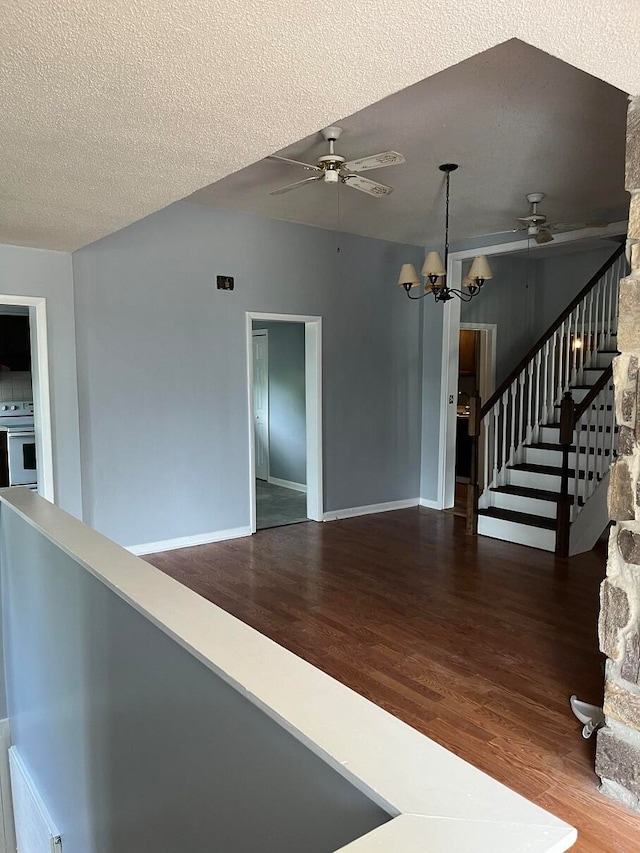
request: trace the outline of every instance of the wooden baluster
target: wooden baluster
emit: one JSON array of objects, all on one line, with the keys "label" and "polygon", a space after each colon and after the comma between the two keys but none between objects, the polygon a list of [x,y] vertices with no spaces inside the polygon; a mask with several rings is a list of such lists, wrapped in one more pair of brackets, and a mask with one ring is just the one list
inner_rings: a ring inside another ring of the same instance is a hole
[{"label": "wooden baluster", "polygon": [[607,285],[608,295],[607,314],[606,337],[606,345],[607,349],[611,349],[612,339],[612,319],[613,313],[612,309],[613,287],[613,268],[607,274]]},{"label": "wooden baluster", "polygon": [[564,339],[563,338],[564,350],[564,376],[562,390],[562,395],[570,387],[571,367],[571,316],[567,320],[566,324],[563,323]]},{"label": "wooden baluster", "polygon": [[481,401],[479,393],[475,390],[469,401],[469,412],[468,431],[471,441],[470,483],[467,489],[466,512],[466,534],[471,535],[477,534],[477,522],[479,487],[478,480],[478,454],[481,425],[480,417]]},{"label": "wooden baluster", "polygon": [[[588,340],[588,362],[587,366],[591,367],[595,365],[595,354],[593,324],[593,291],[592,291],[587,295],[588,311],[587,318]],[[583,346],[586,346],[586,342],[583,342]]]},{"label": "wooden baluster", "polygon": [[501,457],[502,464],[501,465],[501,484],[506,483],[506,474],[505,467],[507,463],[508,444],[507,443],[507,423],[509,410],[508,409],[509,388],[506,390],[502,398],[502,434]]},{"label": "wooden baluster", "polygon": [[492,461],[490,457],[490,417],[486,417],[483,429],[483,441],[484,445],[483,462],[483,492],[487,490],[489,486],[489,480],[490,472],[492,469]]},{"label": "wooden baluster", "polygon": [[[519,381],[519,406],[518,429],[518,451],[524,442],[526,433],[526,428],[524,418],[525,381],[526,377],[525,370],[520,374]],[[518,458],[516,461],[520,461]]]},{"label": "wooden baluster", "polygon": [[549,348],[547,356],[547,361],[549,364],[550,375],[549,388],[549,394],[547,404],[546,423],[554,423],[555,415],[554,409],[556,396],[555,379],[556,374],[557,340],[557,331],[549,341]]},{"label": "wooden baluster", "polygon": [[513,464],[515,460],[516,444],[516,432],[517,410],[517,393],[518,383],[516,378],[510,387],[510,391],[511,403],[509,408],[510,424],[510,432],[511,436],[509,456],[509,464]]},{"label": "wooden baluster", "polygon": [[600,300],[600,284],[598,284],[593,288],[594,310],[594,350],[597,352],[602,349],[600,342],[600,316],[599,312]]},{"label": "wooden baluster", "polygon": [[569,553],[570,515],[570,506],[568,486],[569,476],[569,454],[574,432],[574,403],[570,392],[566,392],[561,402],[560,425],[560,443],[562,447],[562,463],[560,496],[557,507],[556,528],[556,545],[555,554],[561,557],[567,557]]},{"label": "wooden baluster", "polygon": [[535,356],[535,384],[534,388],[535,394],[535,401],[533,427],[533,436],[534,440],[537,440],[539,432],[539,428],[541,405],[541,380],[540,376],[541,370],[542,352],[540,349]]},{"label": "wooden baluster", "polygon": [[527,367],[527,427],[525,441],[528,443],[532,441],[533,427],[532,397],[533,393],[533,360],[531,360]]},{"label": "wooden baluster", "polygon": [[586,350],[585,333],[585,325],[586,303],[584,300],[579,307],[581,328],[580,333],[580,346],[578,354],[579,356],[579,370],[580,382],[584,384],[584,374]]},{"label": "wooden baluster", "polygon": [[498,484],[498,466],[499,462],[498,457],[498,423],[500,408],[500,401],[499,399],[493,408],[493,483],[496,487]]},{"label": "wooden baluster", "polygon": [[571,347],[571,359],[572,363],[571,368],[571,384],[573,385],[578,384],[579,379],[577,366],[578,360],[578,350],[575,345],[578,337],[578,307],[573,311],[572,320],[573,330],[571,340],[572,340]]}]

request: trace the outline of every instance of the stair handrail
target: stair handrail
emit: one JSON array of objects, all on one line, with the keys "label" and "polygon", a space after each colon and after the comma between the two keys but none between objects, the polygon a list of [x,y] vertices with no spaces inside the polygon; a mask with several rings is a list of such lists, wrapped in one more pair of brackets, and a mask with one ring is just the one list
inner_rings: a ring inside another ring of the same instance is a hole
[{"label": "stair handrail", "polygon": [[480,414],[482,420],[511,385],[527,367],[529,363],[551,338],[573,311],[583,300],[625,251],[625,244],[621,243],[582,289],[521,360],[483,405]]}]

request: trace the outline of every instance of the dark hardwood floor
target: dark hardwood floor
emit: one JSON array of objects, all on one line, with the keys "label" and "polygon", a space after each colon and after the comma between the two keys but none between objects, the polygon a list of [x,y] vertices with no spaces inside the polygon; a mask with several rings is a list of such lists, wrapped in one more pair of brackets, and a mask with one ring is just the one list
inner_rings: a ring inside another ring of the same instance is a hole
[{"label": "dark hardwood floor", "polygon": [[593,767],[594,740],[585,741],[567,703],[571,693],[598,705],[602,700],[603,678],[597,642],[598,593],[606,562],[606,547],[563,561],[547,553],[482,537],[465,537],[463,519],[427,510],[411,509],[323,524],[310,523],[262,531],[250,538],[153,555],[146,559],[202,595],[375,702],[500,781],[579,828],[579,853],[629,853],[640,849],[640,817],[599,795]]}]

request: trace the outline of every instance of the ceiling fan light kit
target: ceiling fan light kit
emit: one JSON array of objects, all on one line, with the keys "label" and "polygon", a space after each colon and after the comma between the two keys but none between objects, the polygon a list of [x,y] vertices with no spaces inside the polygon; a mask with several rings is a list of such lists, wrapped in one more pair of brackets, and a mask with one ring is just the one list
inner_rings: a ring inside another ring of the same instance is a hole
[{"label": "ceiling fan light kit", "polygon": [[438,251],[428,251],[420,274],[424,279],[424,293],[419,296],[411,296],[411,290],[422,284],[413,264],[402,264],[398,285],[403,288],[409,298],[415,300],[424,298],[428,293],[432,294],[436,302],[447,302],[455,296],[462,301],[468,302],[479,293],[485,281],[493,277],[486,256],[479,256],[475,258],[463,282],[465,290],[450,288],[447,284],[447,268],[449,249],[450,173],[458,169],[458,164],[448,163],[438,167],[446,176],[444,262]]},{"label": "ceiling fan light kit", "polygon": [[316,173],[312,176],[272,191],[270,195],[279,195],[287,193],[304,185],[318,181],[331,184],[342,184],[375,197],[385,196],[393,192],[393,188],[361,176],[360,172],[404,163],[405,159],[402,154],[394,151],[388,151],[348,161],[343,157],[335,152],[335,144],[343,133],[341,128],[333,126],[320,131],[329,148],[328,153],[319,157],[315,164],[311,164],[278,155],[271,155],[268,159],[295,165]]}]

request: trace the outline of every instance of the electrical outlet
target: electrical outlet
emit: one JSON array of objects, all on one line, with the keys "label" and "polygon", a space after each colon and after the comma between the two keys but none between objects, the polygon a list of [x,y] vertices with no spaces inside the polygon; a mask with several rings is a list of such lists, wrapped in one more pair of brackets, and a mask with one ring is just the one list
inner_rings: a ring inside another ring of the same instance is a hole
[{"label": "electrical outlet", "polygon": [[234,290],[234,277],[229,276],[225,276],[217,275],[217,289],[228,290]]},{"label": "electrical outlet", "polygon": [[449,395],[449,404],[453,404],[454,400],[454,396],[453,395]]}]

